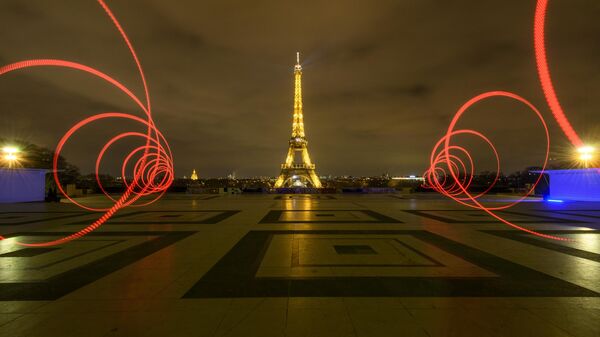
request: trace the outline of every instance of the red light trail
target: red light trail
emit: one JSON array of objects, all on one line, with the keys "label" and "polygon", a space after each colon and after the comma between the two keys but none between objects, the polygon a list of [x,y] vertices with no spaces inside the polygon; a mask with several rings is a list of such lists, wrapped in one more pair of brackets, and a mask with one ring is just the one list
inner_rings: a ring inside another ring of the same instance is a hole
[{"label": "red light trail", "polygon": [[[71,202],[85,209],[104,213],[99,219],[83,229],[73,234],[53,241],[33,243],[15,242],[25,246],[49,246],[64,243],[83,236],[98,228],[119,210],[127,206],[144,206],[158,200],[166,191],[174,179],[172,154],[167,142],[162,134],[157,128],[152,118],[151,101],[145,76],[140,62],[131,42],[118,20],[103,0],[97,0],[123,39],[137,67],[144,89],[145,103],[123,84],[103,72],[82,64],[65,60],[47,59],[25,60],[0,67],[0,76],[15,71],[37,67],[58,67],[85,72],[112,85],[131,98],[136,105],[144,112],[145,118],[123,113],[109,112],[94,115],[83,120],[71,127],[58,143],[53,160],[54,178],[58,188]],[[530,195],[541,178],[541,174],[532,188],[524,195],[515,201],[499,206],[487,207],[478,200],[492,189],[498,180],[500,172],[500,161],[498,153],[492,142],[484,135],[476,130],[464,129],[456,129],[456,124],[470,107],[484,100],[496,97],[503,97],[518,101],[530,108],[540,120],[546,137],[546,151],[542,171],[545,170],[548,159],[550,140],[547,125],[538,109],[521,96],[509,92],[493,91],[476,96],[463,105],[454,116],[446,133],[438,142],[431,153],[429,169],[424,174],[427,186],[456,201],[469,207],[480,209],[502,222],[517,229],[545,238],[560,240],[566,239],[537,232],[517,225],[499,216],[494,212],[514,206]],[[94,208],[81,204],[66,194],[58,176],[58,159],[63,148],[72,136],[83,127],[102,119],[127,120],[137,122],[146,127],[147,133],[127,132],[116,135],[106,143],[98,155],[95,168],[97,182],[101,190],[115,204],[108,208]],[[545,23],[548,0],[538,0],[534,20],[534,47],[538,73],[542,89],[553,116],[568,139],[576,148],[584,145],[570,123],[563,110],[554,88],[548,65],[545,41]],[[495,156],[497,169],[494,181],[485,191],[474,195],[468,192],[475,170],[473,159],[466,148],[452,144],[452,138],[459,135],[466,135],[479,138],[487,144]],[[127,190],[116,200],[108,194],[102,185],[99,176],[99,170],[102,159],[113,144],[127,138],[142,138],[146,144],[130,151],[123,162],[121,172]],[[140,198],[152,195],[156,196],[140,204],[135,204]],[[126,172],[132,172],[132,180],[126,180]],[[460,157],[466,157],[466,162]],[[0,240],[6,239],[0,235]],[[461,178],[461,170],[464,174]]]},{"label": "red light trail", "polygon": [[[50,246],[64,243],[82,237],[98,228],[107,221],[118,211],[127,206],[144,206],[156,201],[164,194],[174,180],[173,158],[168,143],[153,121],[149,91],[143,70],[134,48],[121,25],[110,9],[103,0],[97,0],[123,39],[137,67],[143,86],[145,98],[145,103],[123,84],[103,72],[82,64],[65,60],[49,59],[36,59],[17,62],[0,67],[0,77],[10,72],[37,67],[58,67],[85,72],[109,83],[131,98],[136,105],[144,112],[144,118],[129,114],[117,112],[107,112],[94,115],[77,123],[67,131],[57,144],[53,159],[53,173],[56,184],[61,193],[73,203],[87,210],[105,213],[100,218],[79,231],[72,234],[52,241],[31,243],[15,241],[16,244],[24,246]],[[121,121],[126,120],[137,122],[146,128],[146,133],[136,132],[126,132],[116,135],[105,144],[98,155],[95,167],[96,180],[100,188],[107,197],[114,202],[113,206],[106,208],[95,208],[84,205],[76,201],[66,193],[59,179],[58,172],[58,160],[63,148],[75,133],[85,126],[103,119],[109,119]],[[100,164],[105,154],[114,143],[127,138],[138,138],[144,141],[146,145],[137,147],[130,151],[123,161],[121,172],[126,191],[116,200],[107,193],[100,180],[99,173]],[[153,195],[157,195],[147,201],[134,205],[140,198]],[[126,180],[127,172],[131,172],[132,180]],[[0,236],[0,241],[7,238]]]},{"label": "red light trail", "polygon": [[556,94],[550,73],[547,59],[545,39],[545,23],[548,0],[538,0],[535,13],[534,26],[534,44],[536,61],[538,73],[542,88],[546,99],[555,119],[566,136],[575,147],[582,147],[584,144],[576,132],[567,118],[564,112]]},{"label": "red light trail", "polygon": [[[500,160],[497,150],[489,139],[479,132],[469,129],[455,129],[457,123],[466,111],[478,102],[495,97],[506,97],[520,102],[526,105],[536,114],[544,129],[546,140],[545,156],[541,172],[546,169],[549,154],[550,140],[547,124],[537,108],[528,101],[520,96],[509,92],[495,91],[481,94],[471,99],[460,108],[454,116],[446,133],[433,148],[430,158],[430,165],[424,174],[425,185],[454,200],[466,206],[482,210],[498,220],[512,227],[537,236],[549,239],[565,241],[570,239],[545,234],[520,226],[503,218],[494,212],[511,207],[519,203],[532,193],[542,177],[541,173],[531,188],[522,196],[515,201],[500,206],[488,207],[478,200],[492,189],[498,181],[500,172]],[[538,74],[543,92],[554,117],[563,132],[573,146],[580,147],[584,145],[582,141],[570,123],[563,110],[556,94],[550,73],[547,58],[545,40],[545,22],[547,10],[548,0],[538,0],[534,18],[534,48]],[[496,175],[492,184],[483,192],[476,195],[471,194],[468,190],[471,184],[475,169],[471,154],[463,147],[451,143],[452,137],[463,134],[477,137],[486,142],[493,152],[496,160]],[[466,165],[461,155],[467,158],[469,165]],[[461,168],[464,173],[461,178]]]}]

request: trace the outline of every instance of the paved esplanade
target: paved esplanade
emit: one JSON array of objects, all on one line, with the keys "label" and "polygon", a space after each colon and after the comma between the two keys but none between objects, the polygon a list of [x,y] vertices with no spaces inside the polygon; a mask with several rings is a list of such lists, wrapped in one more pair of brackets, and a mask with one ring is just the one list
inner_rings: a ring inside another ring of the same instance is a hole
[{"label": "paved esplanade", "polygon": [[[597,204],[525,202],[503,214],[507,219],[540,231],[575,239],[570,242],[550,241],[519,232],[495,221],[480,211],[469,210],[434,195],[291,195],[189,196],[172,194],[149,208],[127,208],[90,236],[52,248],[22,248],[7,241],[0,243],[0,336],[69,336],[437,336],[600,336],[600,211]],[[68,204],[39,204],[0,205],[0,233],[32,240],[45,240],[73,232],[96,217]]]}]

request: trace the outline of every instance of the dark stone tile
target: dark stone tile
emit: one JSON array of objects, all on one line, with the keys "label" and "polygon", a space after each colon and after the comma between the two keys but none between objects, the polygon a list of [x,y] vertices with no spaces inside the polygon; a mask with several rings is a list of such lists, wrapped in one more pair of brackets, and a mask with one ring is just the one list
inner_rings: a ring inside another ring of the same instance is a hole
[{"label": "dark stone tile", "polygon": [[600,219],[600,210],[566,210],[562,211],[554,210],[541,210],[541,212],[552,213],[561,215],[574,216],[589,218],[596,219]]},{"label": "dark stone tile", "polygon": [[26,216],[0,216],[0,220],[9,220],[23,218]]},{"label": "dark stone tile", "polygon": [[[106,223],[103,225],[118,225],[122,224],[135,225],[174,224],[216,224],[240,212],[240,210],[202,210],[198,211],[176,210],[165,210],[163,211],[141,211],[115,215]],[[215,215],[205,219],[195,221],[177,220],[160,220],[164,218],[168,219],[180,217],[190,213],[195,213],[199,214],[208,213],[217,213]],[[156,221],[148,220],[128,220],[127,218],[135,215],[139,215],[142,214],[155,214],[157,219]],[[68,225],[82,225],[87,223],[79,221]],[[172,214],[174,213],[183,213],[181,214]]]},{"label": "dark stone tile", "polygon": [[[4,225],[9,226],[30,224],[42,222],[48,222],[58,220],[65,219],[87,215],[92,214],[92,213],[80,211],[65,211],[63,212],[4,212],[0,213],[0,226]],[[34,219],[19,221],[7,221],[5,220],[26,219],[28,214],[35,215],[39,214],[43,214],[46,216],[43,218]],[[27,215],[20,215],[25,214]]]},{"label": "dark stone tile", "polygon": [[365,245],[335,245],[333,246],[337,254],[344,255],[374,255],[378,253],[370,246],[366,245]]},{"label": "dark stone tile", "polygon": [[[415,215],[427,218],[446,223],[458,223],[467,224],[471,223],[475,224],[492,223],[501,223],[500,221],[495,219],[479,210],[402,210],[405,212]],[[516,223],[527,223],[531,224],[538,223],[562,223],[566,224],[575,223],[588,223],[580,220],[572,220],[536,214],[530,214],[511,211],[496,211],[495,213],[501,216],[509,218],[510,221]],[[486,217],[487,215],[488,220],[483,219],[481,220],[477,220],[457,219],[440,215],[439,213],[457,214],[475,217],[481,216]],[[510,215],[514,215],[531,218],[527,220],[520,219],[516,220],[510,220]],[[436,212],[439,214],[434,214],[429,212]]]},{"label": "dark stone tile", "polygon": [[[137,261],[174,243],[196,232],[184,231],[172,232],[160,231],[156,232],[142,231],[133,232],[94,232],[87,235],[92,237],[117,236],[157,236],[155,238],[137,245],[78,267],[69,270],[40,282],[30,282],[0,283],[0,301],[18,301],[55,300],[81,287],[97,280],[111,273]],[[48,236],[67,235],[72,233],[52,232],[26,232],[7,235],[8,237],[34,235],[39,236]]]},{"label": "dark stone tile", "polygon": [[[354,209],[350,210],[344,209],[338,210],[271,210],[260,220],[259,224],[268,223],[343,223],[404,223],[401,221],[371,210],[360,210]],[[295,221],[287,221],[279,220],[284,212],[314,212],[318,216],[324,212],[360,212],[367,215],[374,220],[366,220],[362,219],[352,220],[317,220]]]},{"label": "dark stone tile", "polygon": [[[419,230],[344,230],[340,231],[314,230],[312,231],[251,231],[245,236],[224,256],[185,294],[183,298],[259,297],[370,297],[385,296],[454,297],[598,297],[600,294],[579,286],[534,270],[485,252],[427,231]],[[273,236],[279,234],[313,234],[374,235],[411,235],[456,256],[498,275],[497,277],[369,277],[275,278],[255,278],[256,273]]]},{"label": "dark stone tile", "polygon": [[46,253],[54,251],[59,249],[60,248],[46,247],[41,247],[37,248],[25,248],[11,252],[2,254],[0,254],[0,258],[5,257],[32,257],[40,255]]},{"label": "dark stone tile", "polygon": [[[445,265],[422,252],[397,239],[383,238],[369,238],[369,241],[377,240],[390,241],[409,250],[411,250],[418,255],[430,262],[424,263],[412,263],[408,264],[403,262],[397,263],[376,264],[376,268],[399,267],[441,267]],[[373,263],[366,264],[356,263],[333,264],[329,263],[323,263],[323,262],[316,264],[304,263],[300,264],[300,249],[298,240],[293,240],[292,248],[291,265],[293,268],[298,267],[374,267]],[[358,250],[351,250],[355,253],[348,252],[347,254],[370,254],[371,249],[374,252],[370,255],[377,254],[369,245],[339,245],[343,251],[347,246],[358,247]],[[401,255],[404,254],[396,248],[397,253]]]}]

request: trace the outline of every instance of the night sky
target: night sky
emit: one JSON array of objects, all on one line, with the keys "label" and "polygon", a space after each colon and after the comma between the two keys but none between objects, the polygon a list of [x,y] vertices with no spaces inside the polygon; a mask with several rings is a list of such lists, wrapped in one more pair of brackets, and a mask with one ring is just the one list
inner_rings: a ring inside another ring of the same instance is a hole
[{"label": "night sky", "polygon": [[[432,146],[443,135],[454,112],[468,99],[487,90],[509,90],[530,99],[542,112],[551,128],[553,157],[568,150],[568,141],[559,131],[543,98],[536,74],[532,43],[534,0],[476,1],[412,0],[316,1],[287,1],[107,0],[133,41],[148,77],[156,122],[173,149],[177,176],[188,175],[194,167],[201,177],[224,176],[234,171],[240,176],[276,176],[285,157],[291,130],[294,52],[302,52],[305,121],[310,153],[320,175],[420,174],[426,168]],[[142,95],[136,69],[121,39],[98,4],[92,0],[1,0],[0,5],[0,62],[4,64],[30,58],[60,58],[84,63],[110,74]],[[123,94],[95,78],[73,71],[53,69],[34,69],[0,78],[0,137],[18,137],[51,148],[71,125],[86,116],[110,110],[142,114]],[[597,88],[600,84],[600,2],[596,0],[550,0],[547,30],[548,54],[557,92],[576,130],[589,142],[600,141],[600,99]],[[482,104],[470,112],[461,125],[478,128],[495,142],[502,157],[504,171],[508,172],[540,163],[544,147],[542,130],[532,113],[515,102],[499,99]],[[136,126],[101,123],[86,130],[65,149],[66,158],[81,167],[84,173],[92,170],[99,146],[118,130],[140,130]],[[115,174],[124,148],[119,147],[107,157],[103,170]],[[486,148],[474,144],[476,153],[481,153],[481,170],[489,167]]]}]

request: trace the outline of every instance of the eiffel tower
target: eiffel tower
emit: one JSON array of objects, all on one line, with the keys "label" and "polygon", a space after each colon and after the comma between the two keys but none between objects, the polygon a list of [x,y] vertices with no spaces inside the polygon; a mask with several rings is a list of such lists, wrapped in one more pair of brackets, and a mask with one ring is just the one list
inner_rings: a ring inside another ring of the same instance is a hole
[{"label": "eiffel tower", "polygon": [[275,183],[275,188],[286,187],[305,187],[322,188],[320,180],[315,171],[315,164],[312,163],[309,155],[307,145],[308,143],[305,136],[303,117],[302,92],[302,87],[301,83],[302,77],[302,68],[300,64],[299,51],[297,54],[297,62],[294,68],[295,89],[294,92],[294,104],[292,130],[292,135],[289,141],[289,148],[285,163],[281,165],[281,172]]}]

